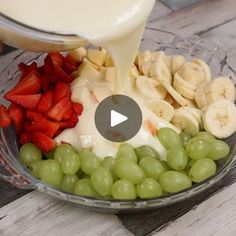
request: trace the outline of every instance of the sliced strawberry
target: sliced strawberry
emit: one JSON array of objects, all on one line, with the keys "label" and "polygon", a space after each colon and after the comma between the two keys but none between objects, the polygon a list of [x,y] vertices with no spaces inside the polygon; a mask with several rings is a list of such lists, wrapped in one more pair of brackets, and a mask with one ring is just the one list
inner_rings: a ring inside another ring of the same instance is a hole
[{"label": "sliced strawberry", "polygon": [[20,63],[18,66],[19,69],[22,73],[21,79],[20,80],[24,79],[27,75],[33,72],[37,72],[38,70],[37,64],[38,63],[34,62],[29,65],[23,64],[25,63]]},{"label": "sliced strawberry", "polygon": [[41,74],[45,74],[45,66],[44,65],[39,67],[38,68],[38,72]]},{"label": "sliced strawberry", "polygon": [[83,105],[79,103],[73,103],[72,105],[74,110],[77,114],[79,116],[82,114],[83,110]]},{"label": "sliced strawberry", "polygon": [[43,113],[47,112],[52,106],[53,104],[53,92],[52,90],[48,90],[45,94],[43,94],[37,106],[37,111]]},{"label": "sliced strawberry", "polygon": [[50,57],[54,65],[57,66],[62,67],[64,62],[64,58],[60,53],[56,52],[57,53],[50,53],[46,56],[49,57]]},{"label": "sliced strawberry", "polygon": [[20,136],[19,140],[19,144],[22,145],[26,143],[28,143],[32,141],[32,136],[30,132],[23,132]]},{"label": "sliced strawberry", "polygon": [[62,121],[63,119],[63,121],[67,121],[74,115],[75,111],[74,112],[73,108],[72,108],[68,110],[63,117]]},{"label": "sliced strawberry", "polygon": [[54,65],[52,60],[51,57],[47,56],[44,60],[44,69],[46,74],[51,75],[54,73]]},{"label": "sliced strawberry", "polygon": [[43,115],[34,110],[28,110],[26,113],[26,118],[31,121],[41,122],[42,120],[46,120],[47,118]]},{"label": "sliced strawberry", "polygon": [[68,97],[69,99],[71,94],[70,90],[70,86],[69,85],[65,83],[60,82],[56,84],[54,89],[53,98],[53,103],[55,104],[60,101],[63,97]]},{"label": "sliced strawberry", "polygon": [[64,63],[63,68],[67,73],[71,73],[75,71],[77,69],[81,62],[77,60],[72,56],[68,54],[65,58],[65,62]]},{"label": "sliced strawberry", "polygon": [[6,128],[10,126],[11,122],[11,120],[7,112],[7,110],[5,106],[1,105],[0,106],[0,127],[2,128]]},{"label": "sliced strawberry", "polygon": [[75,127],[79,120],[77,115],[78,114],[74,113],[73,114],[69,120],[68,121],[60,122],[60,128],[63,129],[71,128]]},{"label": "sliced strawberry", "polygon": [[33,71],[29,74],[14,87],[14,88],[4,95],[4,98],[11,100],[11,96],[14,95],[21,95],[32,94],[40,92],[41,88],[41,81],[39,77],[39,74]]},{"label": "sliced strawberry", "polygon": [[51,121],[45,119],[40,122],[36,121],[34,121],[27,127],[27,131],[30,132],[35,131],[39,131],[52,138],[56,134],[60,127],[60,125],[59,124],[55,122],[51,122]]},{"label": "sliced strawberry", "polygon": [[66,113],[71,109],[72,104],[70,98],[66,97],[64,97],[49,110],[47,114],[48,117],[56,121],[61,121]]},{"label": "sliced strawberry", "polygon": [[55,76],[57,77],[59,81],[66,83],[71,83],[73,80],[73,78],[64,71],[61,67],[57,66],[55,66],[54,69]]},{"label": "sliced strawberry", "polygon": [[24,124],[24,110],[18,105],[13,103],[9,106],[8,110],[9,116],[12,120],[14,123],[17,136],[18,135],[20,134],[23,128]]},{"label": "sliced strawberry", "polygon": [[65,62],[63,66],[63,70],[69,74],[70,74],[77,70],[78,67],[68,62]]},{"label": "sliced strawberry", "polygon": [[33,94],[31,95],[12,95],[8,97],[8,101],[9,100],[27,109],[34,109],[36,108],[39,101],[41,97],[41,94]]},{"label": "sliced strawberry", "polygon": [[49,152],[55,149],[56,145],[56,142],[54,140],[43,133],[39,132],[33,132],[32,135],[32,142],[43,152]]}]

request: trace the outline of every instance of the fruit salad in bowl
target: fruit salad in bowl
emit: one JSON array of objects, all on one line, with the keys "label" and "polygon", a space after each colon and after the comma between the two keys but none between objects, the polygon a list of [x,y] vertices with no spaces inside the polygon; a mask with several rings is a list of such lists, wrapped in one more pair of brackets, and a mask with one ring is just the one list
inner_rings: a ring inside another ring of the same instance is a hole
[{"label": "fruit salad in bowl", "polygon": [[225,62],[225,54],[216,47],[209,48],[208,43],[198,38],[182,39],[169,33],[157,32],[172,40],[170,44],[165,40],[144,40],[142,46],[152,50],[140,50],[127,80],[127,94],[136,101],[142,110],[143,118],[142,125],[136,136],[123,143],[113,143],[103,138],[98,132],[94,123],[94,114],[99,103],[112,94],[112,90],[115,77],[115,67],[109,54],[102,48],[80,48],[64,53],[37,54],[17,51],[1,59],[1,87],[5,88],[1,91],[0,122],[0,142],[1,162],[0,177],[21,188],[37,189],[56,197],[90,209],[108,212],[124,212],[162,207],[188,198],[206,189],[224,176],[229,170],[235,159],[236,108],[235,104],[235,76]]}]

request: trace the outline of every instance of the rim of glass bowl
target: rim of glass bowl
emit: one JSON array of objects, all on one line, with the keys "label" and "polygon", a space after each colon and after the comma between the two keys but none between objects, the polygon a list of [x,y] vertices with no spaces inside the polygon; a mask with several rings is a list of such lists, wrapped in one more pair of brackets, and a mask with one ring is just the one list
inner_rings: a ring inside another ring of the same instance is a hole
[{"label": "rim of glass bowl", "polygon": [[[202,183],[196,184],[190,188],[181,192],[157,198],[144,200],[140,199],[136,200],[127,200],[101,199],[74,195],[66,193],[37,179],[30,174],[26,167],[22,165],[18,158],[19,154],[16,140],[12,140],[13,146],[9,147],[6,140],[6,137],[11,137],[14,132],[12,128],[7,129],[0,129],[0,153],[4,159],[5,163],[0,162],[0,166],[5,167],[12,174],[4,179],[4,175],[1,175],[2,178],[21,188],[34,189],[44,192],[59,199],[78,204],[78,205],[95,210],[106,212],[115,212],[113,211],[121,212],[152,209],[169,205],[184,200],[204,191],[226,175],[234,164],[236,159],[236,147],[235,143],[236,137],[236,133],[229,139],[232,146],[232,151],[225,163],[224,166],[219,169],[215,175]],[[143,41],[147,41],[147,45],[152,50],[162,49],[167,51],[170,49],[178,49],[185,48],[187,44],[194,56],[197,51],[196,48],[198,47],[202,48],[201,51],[206,49],[200,45],[206,43],[200,38],[195,36],[188,39],[183,39],[173,33],[160,31],[161,30],[154,30],[151,35],[156,35],[161,38],[167,36],[171,38],[171,40],[162,40],[163,42],[155,40],[155,46],[150,45],[151,38],[146,37]],[[210,45],[209,52],[214,53],[218,52],[222,54],[221,69],[226,56],[215,44],[207,41],[206,46]],[[27,53],[20,50],[17,50],[18,54],[13,59],[22,60],[21,57],[26,59]],[[42,54],[35,54],[31,53],[31,59],[27,61],[28,63],[34,60],[42,57]],[[17,75],[17,73],[13,73],[13,77],[8,78],[12,81]],[[3,70],[8,74],[6,71],[8,67]],[[148,35],[151,32],[147,32]]]}]

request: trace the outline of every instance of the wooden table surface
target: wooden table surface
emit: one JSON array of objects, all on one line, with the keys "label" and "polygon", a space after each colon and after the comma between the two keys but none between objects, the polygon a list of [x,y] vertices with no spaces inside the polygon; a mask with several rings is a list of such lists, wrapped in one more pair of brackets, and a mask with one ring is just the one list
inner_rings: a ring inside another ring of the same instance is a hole
[{"label": "wooden table surface", "polygon": [[[62,235],[75,236],[80,235],[87,236],[94,236],[99,235],[106,236],[147,235],[170,236],[211,236],[215,235],[236,236],[236,165],[224,179],[205,192],[193,198],[175,205],[150,212],[132,215],[108,215],[89,212],[72,206],[51,198],[41,193],[35,191],[31,192],[17,189],[0,180],[0,236],[21,236],[34,235],[38,236],[42,235],[47,236]],[[173,0],[173,7],[170,7],[172,0],[168,0],[168,7],[161,3],[157,3],[147,25],[148,29],[159,29],[171,31],[185,37],[195,34],[214,41],[228,54],[228,63],[235,72],[236,70],[236,0],[203,0],[199,1],[191,0],[196,4],[180,9],[176,5],[179,0]]]}]

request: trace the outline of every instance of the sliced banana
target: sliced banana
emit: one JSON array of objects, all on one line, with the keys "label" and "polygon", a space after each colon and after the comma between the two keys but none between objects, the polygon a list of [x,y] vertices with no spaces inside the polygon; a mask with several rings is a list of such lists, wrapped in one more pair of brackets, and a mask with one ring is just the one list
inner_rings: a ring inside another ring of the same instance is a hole
[{"label": "sliced banana", "polygon": [[180,77],[178,73],[176,73],[174,79],[173,86],[180,94],[186,98],[193,99],[195,98],[195,92],[196,88],[188,82],[182,79],[182,77]]},{"label": "sliced banana", "polygon": [[235,104],[228,100],[224,99],[223,100],[219,100],[213,103],[206,108],[203,112],[203,121],[205,130],[212,134],[213,135],[218,138],[226,138],[230,136],[235,132],[236,132],[236,109]]},{"label": "sliced banana", "polygon": [[195,59],[194,61],[193,59],[193,63],[197,64],[203,68],[205,72],[206,78],[206,82],[209,82],[211,79],[211,71],[209,66],[204,61],[199,59]]},{"label": "sliced banana", "polygon": [[167,55],[166,55],[164,51],[157,51],[152,53],[151,62],[154,62],[163,61],[166,66],[171,73],[172,67],[172,57]]},{"label": "sliced banana", "polygon": [[198,107],[198,108],[202,109],[207,106],[208,102],[207,104],[207,100],[205,94],[205,89],[208,84],[207,82],[200,84],[197,89],[195,93],[195,101]]},{"label": "sliced banana", "polygon": [[176,110],[175,111],[174,115],[171,121],[172,123],[183,131],[192,135],[193,136],[195,136],[199,131],[199,124],[196,118],[189,112],[181,108],[180,108]]},{"label": "sliced banana", "polygon": [[172,78],[171,74],[169,70],[163,61],[159,60],[161,61],[152,62],[150,66],[150,73],[151,77],[160,82],[163,81],[165,81],[169,83],[170,84],[172,84]]},{"label": "sliced banana", "polygon": [[115,67],[107,67],[106,69],[105,76],[104,77],[106,81],[110,82],[114,82],[115,80],[116,72]]},{"label": "sliced banana", "polygon": [[109,54],[107,54],[105,60],[104,65],[107,67],[114,67],[114,64],[112,58]]},{"label": "sliced banana", "polygon": [[147,100],[146,103],[148,108],[159,117],[169,122],[172,118],[174,114],[174,110],[173,106],[172,106],[167,102],[163,100],[155,99],[149,99],[151,100]]},{"label": "sliced banana", "polygon": [[145,76],[139,76],[136,81],[136,86],[138,90],[141,94],[145,96],[145,98],[151,98],[164,99],[167,93],[166,89],[157,81],[151,78],[149,78]]},{"label": "sliced banana", "polygon": [[85,57],[86,57],[87,53],[87,52],[86,48],[82,47],[76,49],[69,51],[69,52],[68,54],[73,57],[77,60],[81,62],[82,62]]},{"label": "sliced banana", "polygon": [[198,121],[200,130],[204,129],[203,128],[202,112],[202,111],[196,108],[192,107],[184,107],[183,109],[191,113],[196,119]]},{"label": "sliced banana", "polygon": [[166,97],[164,99],[165,101],[172,105],[174,102],[175,101],[172,96],[168,93],[167,93]]},{"label": "sliced banana", "polygon": [[140,74],[135,64],[134,63],[129,74],[129,76],[135,79],[139,76],[140,76]]},{"label": "sliced banana", "polygon": [[207,81],[205,70],[202,67],[195,63],[187,62],[177,71],[179,75],[180,76],[185,80],[194,85],[197,86],[201,83]]},{"label": "sliced banana", "polygon": [[171,70],[173,77],[177,71],[183,66],[186,61],[184,57],[180,55],[174,55],[172,58],[172,66]]},{"label": "sliced banana", "polygon": [[207,104],[210,104],[218,100],[224,99],[234,102],[236,97],[235,88],[235,87],[232,81],[227,77],[220,77],[218,78],[213,80],[206,86],[205,90],[204,90],[207,102]]},{"label": "sliced banana", "polygon": [[95,68],[90,64],[92,63],[84,62],[80,65],[80,66],[78,70],[78,72],[79,76],[86,79],[90,81],[97,80],[103,79],[102,78],[102,73],[100,72]]},{"label": "sliced banana", "polygon": [[145,64],[148,63],[150,63],[152,55],[151,51],[146,51],[144,52],[140,52],[138,55],[138,68],[141,75],[145,75],[143,69],[144,68],[146,68]]},{"label": "sliced banana", "polygon": [[106,54],[105,50],[100,50],[89,48],[87,51],[87,58],[92,62],[98,66],[100,67],[100,66],[104,65],[106,58]]}]

